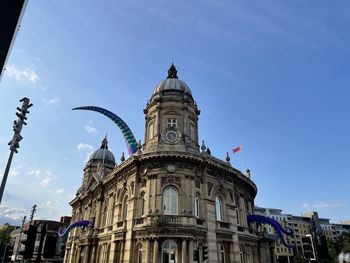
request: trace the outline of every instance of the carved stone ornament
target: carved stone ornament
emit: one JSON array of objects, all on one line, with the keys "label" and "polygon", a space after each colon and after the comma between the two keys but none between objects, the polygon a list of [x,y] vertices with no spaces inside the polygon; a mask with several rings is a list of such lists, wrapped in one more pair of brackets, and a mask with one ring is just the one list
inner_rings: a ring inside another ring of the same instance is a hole
[{"label": "carved stone ornament", "polygon": [[200,183],[201,183],[199,178],[196,178],[195,181],[195,187],[199,189],[200,189]]},{"label": "carved stone ornament", "polygon": [[142,178],[140,182],[140,187],[143,188],[141,187],[146,187],[147,178],[146,180],[146,178]]},{"label": "carved stone ornament", "polygon": [[147,174],[148,168],[147,170],[147,166],[145,166],[141,168],[141,174],[142,176]]},{"label": "carved stone ornament", "polygon": [[209,182],[207,185],[208,187],[208,195],[211,195],[211,192],[213,185],[214,184]]},{"label": "carved stone ornament", "polygon": [[174,173],[176,170],[176,166],[173,164],[168,164],[167,167],[167,171],[170,173]]},{"label": "carved stone ornament", "polygon": [[163,186],[168,183],[172,183],[176,184],[181,187],[181,178],[177,176],[171,175],[167,175],[169,176],[163,176],[161,179],[161,185]]}]

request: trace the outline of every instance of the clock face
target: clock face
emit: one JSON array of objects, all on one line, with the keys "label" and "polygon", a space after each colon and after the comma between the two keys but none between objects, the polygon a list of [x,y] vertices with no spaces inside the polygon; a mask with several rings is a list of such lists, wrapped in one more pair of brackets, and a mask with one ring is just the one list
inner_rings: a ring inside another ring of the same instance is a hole
[{"label": "clock face", "polygon": [[173,143],[178,139],[178,135],[176,131],[172,130],[170,130],[166,132],[165,137],[165,138],[168,142]]}]

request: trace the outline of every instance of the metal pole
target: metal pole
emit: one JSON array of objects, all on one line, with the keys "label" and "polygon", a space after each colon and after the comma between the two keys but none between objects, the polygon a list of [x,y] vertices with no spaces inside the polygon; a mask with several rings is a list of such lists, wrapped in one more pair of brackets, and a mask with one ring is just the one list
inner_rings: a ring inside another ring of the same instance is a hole
[{"label": "metal pole", "polygon": [[22,108],[17,107],[18,112],[16,114],[18,118],[17,122],[16,119],[13,124],[13,128],[14,134],[12,140],[7,144],[10,145],[10,153],[7,164],[2,181],[0,189],[0,204],[1,204],[4,191],[8,175],[13,157],[14,152],[17,154],[19,146],[20,148],[19,143],[23,138],[20,133],[21,133],[22,127],[27,124],[25,121],[27,119],[26,114],[29,114],[28,107],[29,109],[32,105],[29,98],[24,97],[19,101],[22,102]]},{"label": "metal pole", "polygon": [[18,251],[21,243],[21,235],[24,227],[26,216],[24,216],[22,221],[22,225],[20,231],[18,243],[16,248],[15,253],[14,262],[16,262],[17,258]]},{"label": "metal pole", "polygon": [[3,256],[2,259],[2,263],[4,263],[5,258],[6,254],[7,247],[9,244],[10,243],[6,243]]},{"label": "metal pole", "polygon": [[3,178],[2,177],[2,181],[0,189],[0,205],[2,200],[2,199],[6,183],[9,172],[13,157],[14,151],[15,150],[11,150],[10,153],[6,167]]}]

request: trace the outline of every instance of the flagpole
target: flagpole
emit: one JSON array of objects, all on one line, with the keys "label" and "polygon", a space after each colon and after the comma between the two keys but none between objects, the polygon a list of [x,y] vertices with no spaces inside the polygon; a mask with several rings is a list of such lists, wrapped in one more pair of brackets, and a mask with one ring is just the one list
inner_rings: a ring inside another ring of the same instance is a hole
[{"label": "flagpole", "polygon": [[242,153],[242,157],[243,171],[244,175],[245,174],[246,168],[245,156],[244,152],[243,145],[241,145]]}]

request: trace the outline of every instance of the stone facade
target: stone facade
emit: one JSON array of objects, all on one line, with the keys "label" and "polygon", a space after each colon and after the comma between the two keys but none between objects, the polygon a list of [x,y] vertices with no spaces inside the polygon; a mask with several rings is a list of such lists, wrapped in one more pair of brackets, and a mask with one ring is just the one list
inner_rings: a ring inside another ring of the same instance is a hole
[{"label": "stone facade", "polygon": [[66,247],[65,262],[80,263],[92,262],[143,263],[182,263],[193,262],[193,251],[202,245],[208,247],[208,263],[231,262],[262,263],[273,262],[273,242],[259,235],[255,227],[247,225],[247,215],[253,213],[254,201],[257,191],[256,186],[250,178],[230,165],[229,161],[223,161],[213,157],[205,146],[200,147],[198,141],[198,120],[200,112],[187,85],[177,78],[177,72],[173,64],[168,72],[168,78],[157,85],[144,111],[146,120],[144,145],[136,153],[116,166],[105,139],[98,153],[92,156],[108,156],[101,159],[91,157],[84,170],[83,183],[76,196],[70,203],[73,209],[72,221],[89,220],[93,222],[93,227],[73,229],[69,234]]}]

